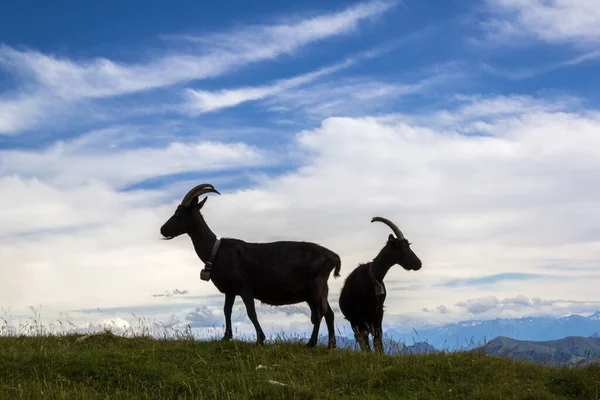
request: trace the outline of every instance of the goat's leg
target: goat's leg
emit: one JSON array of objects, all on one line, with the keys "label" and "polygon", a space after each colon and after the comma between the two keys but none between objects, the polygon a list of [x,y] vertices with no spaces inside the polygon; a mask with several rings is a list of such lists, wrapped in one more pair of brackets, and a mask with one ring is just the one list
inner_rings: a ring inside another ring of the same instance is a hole
[{"label": "goat's leg", "polygon": [[327,300],[328,288],[326,284],[321,280],[316,280],[311,287],[311,298],[309,301],[309,306],[311,310],[311,321],[313,324],[313,331],[310,339],[307,345],[310,347],[314,347],[317,343],[318,339],[318,334],[322,318],[327,312],[327,308],[328,304]]},{"label": "goat's leg", "polygon": [[231,316],[232,312],[232,308],[234,304],[236,295],[233,293],[226,293],[225,296],[224,310],[225,320],[226,324],[224,338],[223,336],[222,340],[229,340],[233,338],[232,329]]},{"label": "goat's leg", "polygon": [[363,340],[365,344],[365,348],[367,352],[371,352],[371,348],[369,340],[369,333],[368,329],[363,329],[362,334]]},{"label": "goat's leg", "polygon": [[318,334],[322,317],[323,317],[320,311],[320,307],[315,305],[311,302],[309,306],[311,310],[311,321],[313,324],[313,330],[310,338],[307,344],[308,347],[312,347],[316,346],[318,339]]},{"label": "goat's leg", "polygon": [[382,334],[383,309],[377,311],[376,318],[375,322],[373,326],[373,335],[374,349],[375,351],[383,353],[384,351],[383,347]]},{"label": "goat's leg", "polygon": [[365,329],[360,327],[360,325],[352,325],[352,329],[354,332],[355,341],[359,344],[361,351],[370,351],[369,340],[368,335],[368,331],[365,331]]},{"label": "goat's leg", "polygon": [[365,350],[370,353],[371,349],[369,338],[369,332],[370,334],[369,326],[367,325],[363,325],[361,329],[361,333],[362,339],[365,344]]},{"label": "goat's leg", "polygon": [[327,303],[327,310],[325,314],[325,320],[327,325],[329,336],[328,348],[332,349],[337,347],[334,326],[334,314],[328,302]]},{"label": "goat's leg", "polygon": [[328,348],[331,349],[336,348],[336,342],[334,326],[334,314],[327,299],[328,295],[328,285],[324,283],[321,293],[321,313],[325,318],[326,323],[328,330]]},{"label": "goat's leg", "polygon": [[263,345],[265,339],[265,335],[258,321],[257,314],[256,314],[254,298],[252,293],[250,290],[244,289],[240,295],[245,305],[247,312],[249,318],[255,327],[257,339],[257,344]]}]

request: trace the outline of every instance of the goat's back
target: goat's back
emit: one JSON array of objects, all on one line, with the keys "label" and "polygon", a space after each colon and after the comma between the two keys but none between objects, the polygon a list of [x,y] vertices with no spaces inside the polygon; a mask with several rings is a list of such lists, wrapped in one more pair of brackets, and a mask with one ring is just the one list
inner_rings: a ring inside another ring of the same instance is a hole
[{"label": "goat's back", "polygon": [[310,290],[315,284],[316,280],[327,280],[332,270],[339,271],[340,259],[336,253],[316,243],[301,241],[281,241],[261,243],[249,242],[233,239],[223,244],[235,248],[235,255],[229,263],[235,265],[251,283],[253,292],[255,297],[265,303],[275,305],[292,304],[304,301],[310,296]]}]

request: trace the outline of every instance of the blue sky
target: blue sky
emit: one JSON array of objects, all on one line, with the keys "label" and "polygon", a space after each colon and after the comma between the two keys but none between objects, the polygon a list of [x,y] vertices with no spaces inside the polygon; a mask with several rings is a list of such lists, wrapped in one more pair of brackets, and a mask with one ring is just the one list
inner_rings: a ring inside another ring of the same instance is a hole
[{"label": "blue sky", "polygon": [[[0,306],[19,316],[31,305],[44,305],[52,317],[66,311],[85,319],[97,307],[125,318],[119,310],[147,310],[147,316],[177,323],[194,320],[200,328],[221,318],[222,300],[213,286],[196,280],[200,265],[187,238],[159,243],[158,230],[188,189],[199,182],[212,182],[223,195],[209,200],[203,212],[217,234],[253,241],[288,239],[317,241],[342,255],[344,277],[359,263],[374,258],[389,232],[368,222],[377,214],[397,221],[425,263],[422,272],[408,273],[398,267],[390,273],[389,326],[400,323],[438,323],[472,317],[461,304],[486,296],[546,298],[520,310],[502,310],[506,315],[552,313],[551,300],[559,297],[572,305],[571,312],[592,312],[600,276],[589,270],[600,258],[597,203],[600,193],[592,181],[599,171],[600,117],[599,109],[600,13],[592,0],[495,0],[434,2],[405,0],[393,2],[184,2],[72,3],[13,2],[4,6],[0,19],[0,221],[0,264],[7,276],[0,287]],[[261,307],[268,329],[307,330],[310,323],[298,307],[282,311]],[[343,279],[331,279],[330,303],[335,304]],[[248,329],[240,301],[238,328]],[[338,312],[337,325],[345,325]]]}]

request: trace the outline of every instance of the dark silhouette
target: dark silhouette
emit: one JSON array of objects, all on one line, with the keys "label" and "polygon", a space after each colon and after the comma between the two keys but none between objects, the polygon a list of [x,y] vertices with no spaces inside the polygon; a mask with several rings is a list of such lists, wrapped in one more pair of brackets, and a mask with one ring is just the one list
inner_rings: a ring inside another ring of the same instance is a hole
[{"label": "dark silhouette", "polygon": [[410,244],[396,225],[387,219],[379,217],[374,217],[371,222],[379,221],[384,223],[390,227],[396,236],[390,234],[386,244],[376,257],[370,262],[361,264],[349,274],[345,281],[340,294],[339,305],[344,316],[350,323],[355,336],[355,340],[359,343],[361,350],[370,351],[369,334],[373,335],[374,349],[383,353],[382,330],[382,323],[384,312],[384,304],[386,297],[386,291],[383,281],[388,271],[393,265],[398,264],[407,270],[419,270],[422,265],[421,261],[410,248]]},{"label": "dark silhouette", "polygon": [[221,194],[210,184],[200,184],[187,193],[173,215],[161,228],[161,233],[165,239],[172,239],[183,234],[188,234],[191,239],[197,255],[205,263],[205,267],[201,272],[201,279],[208,281],[210,278],[219,291],[225,294],[224,310],[226,326],[223,341],[233,338],[231,322],[232,309],[236,296],[240,295],[245,305],[248,316],[256,329],[257,343],[262,344],[266,338],[257,319],[254,298],[271,305],[283,305],[307,302],[311,311],[311,322],[315,325],[307,346],[312,347],[316,345],[321,319],[325,317],[329,335],[328,348],[335,348],[334,315],[327,298],[329,289],[327,282],[332,271],[335,277],[339,277],[341,262],[338,255],[325,247],[310,242],[283,241],[264,243],[251,243],[236,239],[226,238],[218,239],[206,223],[200,211],[207,199],[198,202],[199,196],[209,193]]}]

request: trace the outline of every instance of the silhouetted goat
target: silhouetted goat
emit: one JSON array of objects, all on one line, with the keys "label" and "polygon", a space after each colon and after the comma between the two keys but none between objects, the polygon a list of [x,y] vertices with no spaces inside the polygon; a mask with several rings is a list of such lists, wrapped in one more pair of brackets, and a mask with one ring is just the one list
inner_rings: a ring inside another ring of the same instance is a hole
[{"label": "silhouetted goat", "polygon": [[328,279],[333,270],[335,277],[339,277],[341,262],[337,254],[319,245],[307,242],[283,241],[264,243],[251,243],[236,239],[226,238],[218,239],[206,223],[200,211],[207,199],[198,202],[199,196],[209,193],[221,194],[211,184],[200,184],[187,193],[173,215],[161,228],[161,234],[168,240],[187,233],[191,239],[197,255],[206,264],[200,275],[201,279],[207,281],[211,279],[219,291],[225,294],[224,310],[226,326],[223,341],[233,338],[231,320],[232,308],[237,294],[241,297],[245,305],[248,316],[256,329],[257,343],[262,344],[266,338],[257,319],[254,298],[271,305],[283,305],[307,302],[311,311],[311,320],[314,326],[308,347],[316,346],[321,319],[325,317],[329,335],[328,348],[335,348],[334,315],[328,301]]},{"label": "silhouetted goat", "polygon": [[371,262],[361,264],[349,274],[345,281],[340,294],[339,305],[344,316],[350,323],[356,339],[360,346],[361,350],[370,351],[369,334],[373,335],[374,349],[383,352],[382,331],[382,323],[384,312],[384,304],[386,297],[386,292],[383,280],[389,269],[396,264],[401,265],[404,269],[418,271],[422,265],[420,260],[410,248],[410,244],[396,225],[387,219],[379,217],[374,217],[371,222],[379,221],[384,223],[390,227],[396,236],[390,234],[386,244],[376,257]]}]

